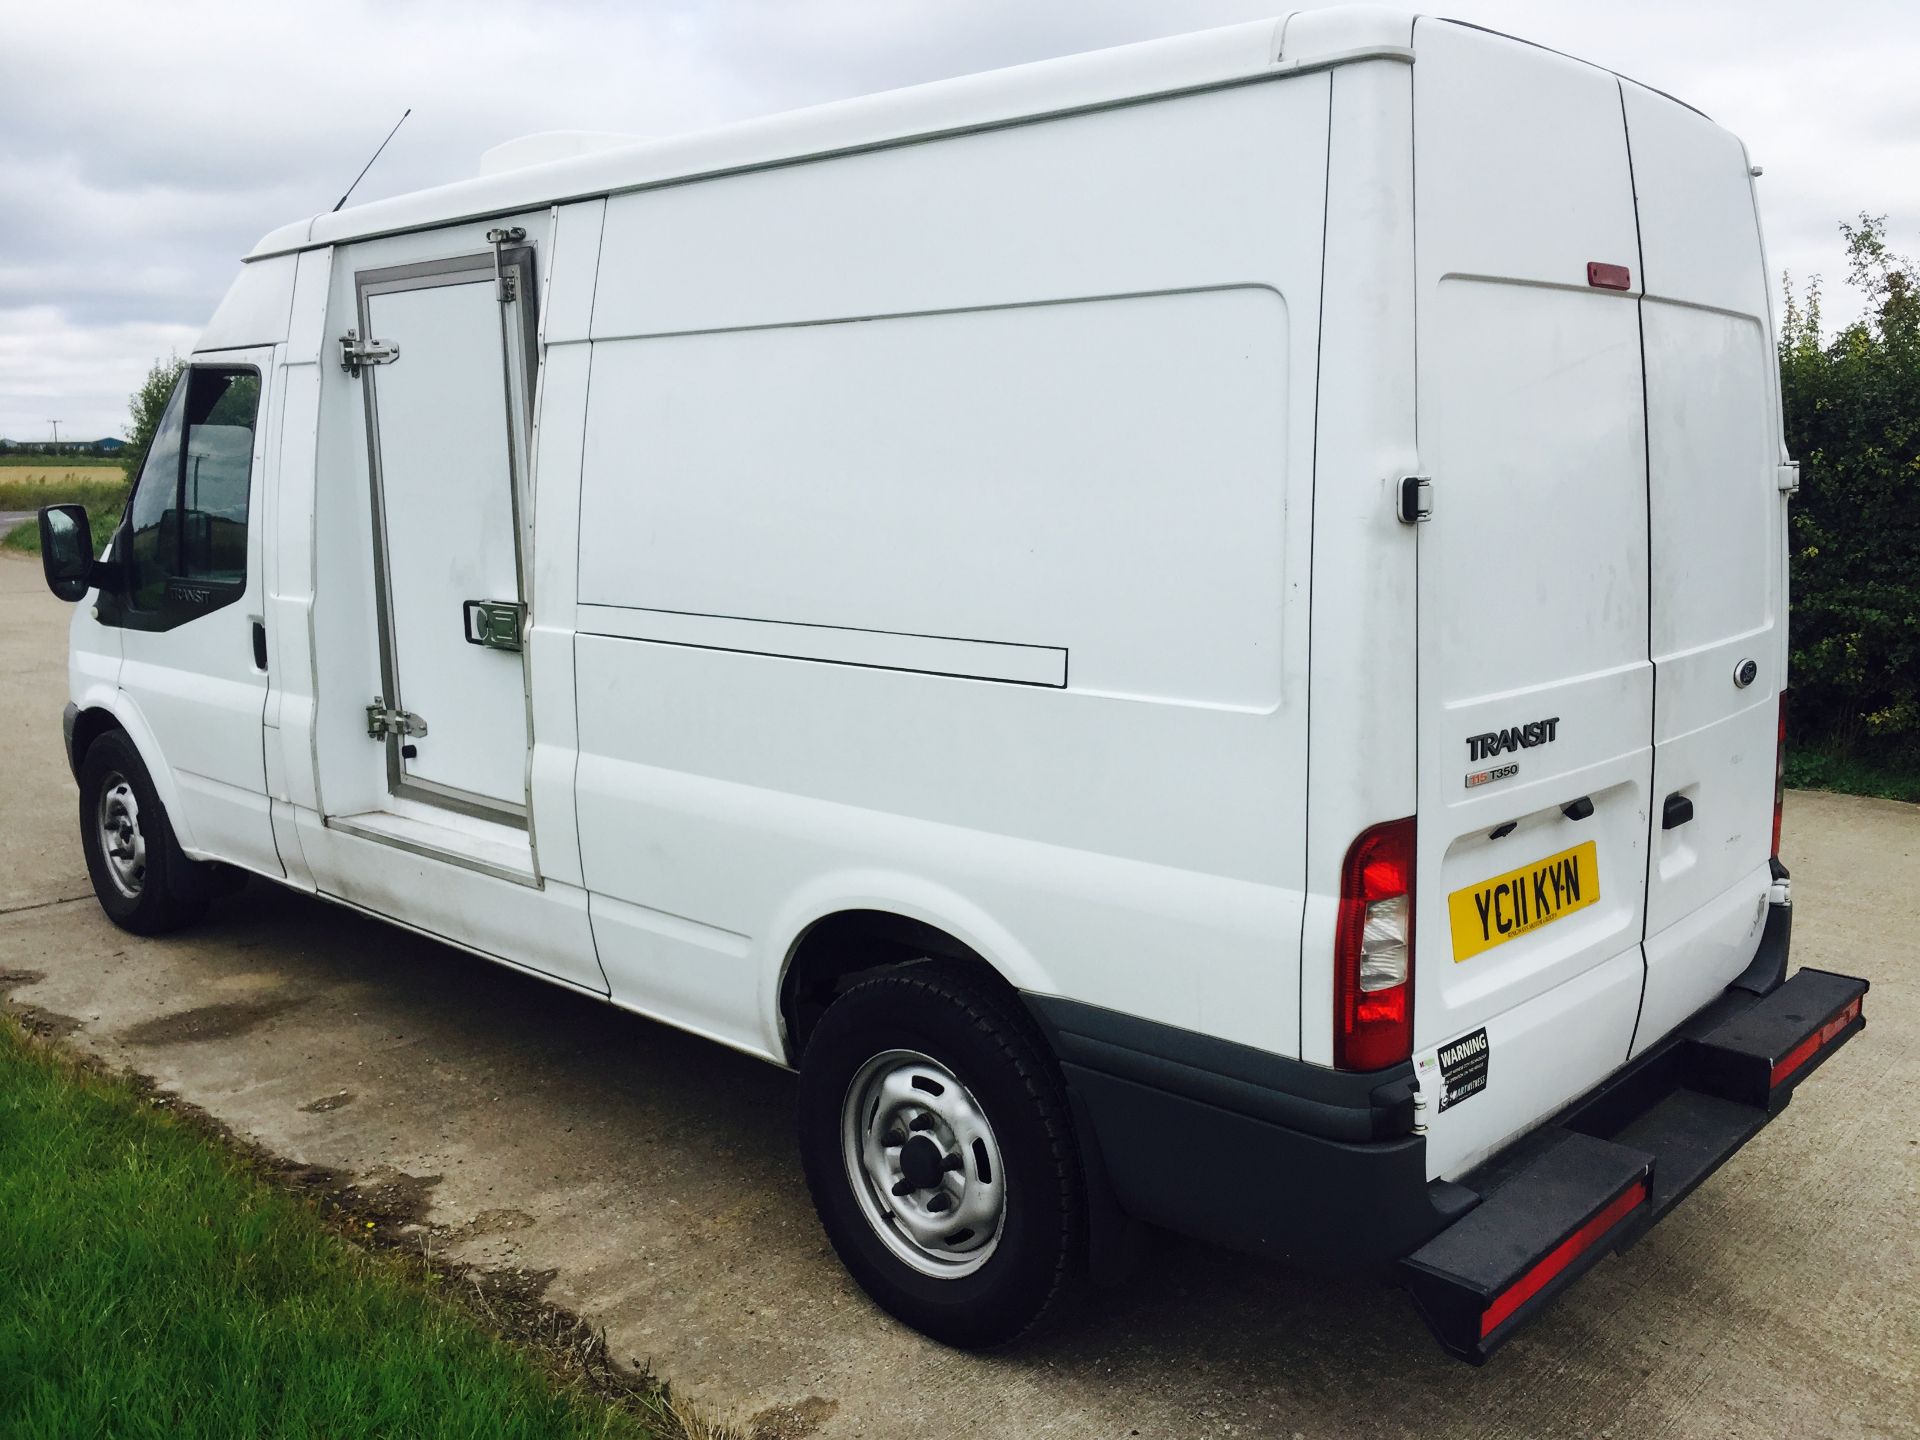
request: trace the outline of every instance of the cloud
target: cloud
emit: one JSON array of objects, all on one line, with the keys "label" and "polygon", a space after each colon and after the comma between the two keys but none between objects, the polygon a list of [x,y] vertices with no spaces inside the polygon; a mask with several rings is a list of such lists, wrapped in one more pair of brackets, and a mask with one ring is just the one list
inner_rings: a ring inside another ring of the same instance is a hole
[{"label": "cloud", "polygon": [[0,309],[0,394],[15,421],[9,433],[15,438],[44,439],[50,436],[51,420],[59,418],[62,438],[95,439],[125,432],[128,396],[143,378],[153,359],[187,352],[202,325],[134,320],[77,326],[66,312],[49,304]]},{"label": "cloud", "polygon": [[[354,198],[361,201],[468,176],[482,150],[524,132],[574,128],[668,135],[808,103],[1275,13],[1285,0],[917,0],[680,0],[642,5],[590,0],[263,5],[254,0],[212,0],[187,8],[135,0],[97,0],[85,6],[12,6],[0,66],[0,435],[40,435],[54,413],[75,433],[109,432],[123,424],[126,392],[155,356],[187,343],[217,305],[238,259],[262,233],[330,206],[403,108],[415,113]],[[1830,319],[1850,314],[1837,222],[1863,210],[1889,214],[1895,244],[1920,249],[1920,95],[1907,79],[1920,68],[1920,11],[1884,0],[1813,12],[1783,0],[1675,5],[1647,0],[1451,0],[1449,12],[1595,61],[1689,100],[1741,135],[1766,173],[1760,191],[1774,269],[1827,276]]]}]

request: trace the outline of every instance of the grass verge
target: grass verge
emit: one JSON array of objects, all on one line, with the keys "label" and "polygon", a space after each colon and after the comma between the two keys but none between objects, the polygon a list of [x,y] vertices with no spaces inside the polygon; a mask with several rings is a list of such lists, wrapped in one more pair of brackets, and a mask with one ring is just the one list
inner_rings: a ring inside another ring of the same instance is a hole
[{"label": "grass verge", "polygon": [[1832,748],[1795,742],[1788,745],[1785,782],[1791,788],[1832,791],[1920,804],[1920,757],[1881,756],[1857,753],[1844,753]]},{"label": "grass verge", "polygon": [[165,1109],[161,1098],[26,1033],[14,1018],[0,1013],[0,1435],[26,1438],[108,1434],[181,1440],[248,1435],[570,1437],[660,1437],[686,1434],[662,1388],[639,1377],[569,1375],[566,1362],[585,1326],[549,1307],[533,1348],[507,1343],[496,1304],[463,1272],[348,1242],[345,1222],[272,1183],[254,1157],[211,1132],[211,1122]]},{"label": "grass verge", "polygon": [[[95,545],[103,544],[125,506],[130,484],[117,466],[78,467],[61,475],[17,480],[0,478],[0,511],[35,510],[44,505],[58,503],[79,503],[87,506]],[[32,555],[39,554],[38,522],[29,520],[13,526],[0,536],[0,548]]]}]

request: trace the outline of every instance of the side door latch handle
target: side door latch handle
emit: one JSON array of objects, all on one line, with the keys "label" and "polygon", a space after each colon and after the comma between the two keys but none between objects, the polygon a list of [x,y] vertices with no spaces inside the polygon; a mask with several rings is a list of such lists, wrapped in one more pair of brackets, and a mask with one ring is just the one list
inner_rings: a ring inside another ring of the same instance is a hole
[{"label": "side door latch handle", "polygon": [[518,602],[502,601],[468,600],[463,604],[463,628],[467,642],[478,646],[516,652],[523,649],[523,633],[526,607]]},{"label": "side door latch handle", "polygon": [[1433,512],[1432,479],[1424,476],[1404,476],[1398,482],[1396,497],[1396,517],[1400,523],[1412,525],[1429,521]]}]

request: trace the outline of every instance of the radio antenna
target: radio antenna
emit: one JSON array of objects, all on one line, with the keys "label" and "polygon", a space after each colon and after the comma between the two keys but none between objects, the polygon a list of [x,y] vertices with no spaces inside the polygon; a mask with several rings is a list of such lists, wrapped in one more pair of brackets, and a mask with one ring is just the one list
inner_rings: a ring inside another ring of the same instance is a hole
[{"label": "radio antenna", "polygon": [[343,195],[331,210],[336,213],[343,207],[353,191],[358,185],[411,113],[410,106],[403,114]]}]

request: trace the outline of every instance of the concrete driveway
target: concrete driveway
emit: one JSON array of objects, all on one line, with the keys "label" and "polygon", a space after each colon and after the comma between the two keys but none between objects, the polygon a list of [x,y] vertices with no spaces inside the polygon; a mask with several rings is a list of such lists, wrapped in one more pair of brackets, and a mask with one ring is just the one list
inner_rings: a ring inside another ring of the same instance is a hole
[{"label": "concrete driveway", "polygon": [[927,1343],[869,1306],[836,1264],[808,1206],[792,1138],[793,1082],[782,1072],[336,908],[258,882],[187,936],[142,942],[109,926],[91,899],[75,833],[74,791],[59,750],[66,609],[43,592],[35,564],[0,559],[0,595],[13,622],[0,630],[0,986],[72,1025],[71,1042],[149,1076],[285,1157],[347,1171],[409,1197],[455,1258],[553,1273],[546,1296],[607,1328],[616,1355],[647,1361],[708,1415],[783,1436],[963,1437],[1250,1436],[1907,1436],[1920,1434],[1919,1126],[1912,1117],[1920,1083],[1920,808],[1807,794],[1791,798],[1785,848],[1796,878],[1796,960],[1870,975],[1869,1029],[1803,1090],[1785,1115],[1630,1253],[1606,1262],[1483,1371],[1443,1359],[1398,1291],[1327,1283],[1190,1243],[1166,1240],[1135,1285],[1091,1298],[1073,1324],[1005,1356],[964,1356]]}]

